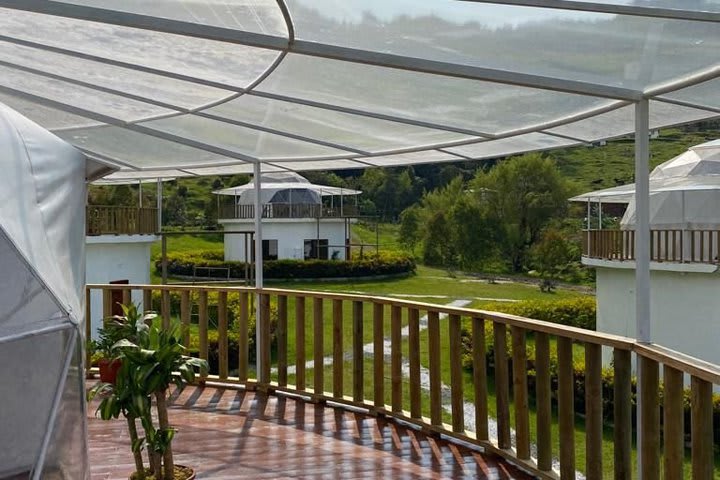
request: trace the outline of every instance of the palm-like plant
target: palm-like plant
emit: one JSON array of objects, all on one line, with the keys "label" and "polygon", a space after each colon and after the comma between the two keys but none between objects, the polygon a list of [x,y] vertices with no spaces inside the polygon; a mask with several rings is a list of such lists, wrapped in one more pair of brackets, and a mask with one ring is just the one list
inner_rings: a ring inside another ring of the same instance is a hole
[{"label": "palm-like plant", "polygon": [[[185,355],[185,348],[180,342],[179,330],[176,326],[167,330],[161,330],[153,326],[146,326],[145,321],[155,316],[140,316],[135,306],[124,308],[126,316],[120,323],[126,327],[127,337],[116,342],[113,349],[123,361],[115,385],[99,384],[90,391],[89,398],[101,393],[105,395],[98,408],[98,412],[103,419],[118,418],[121,414],[127,419],[136,469],[135,478],[141,480],[146,478],[141,452],[143,447],[147,446],[150,473],[157,479],[173,480],[175,470],[172,447],[175,430],[170,426],[168,417],[167,398],[170,385],[174,384],[181,388],[194,380],[196,370],[205,375],[208,368],[207,361]],[[153,396],[156,402],[158,429],[154,425],[151,406]],[[140,420],[145,436],[139,437],[135,420]]]}]

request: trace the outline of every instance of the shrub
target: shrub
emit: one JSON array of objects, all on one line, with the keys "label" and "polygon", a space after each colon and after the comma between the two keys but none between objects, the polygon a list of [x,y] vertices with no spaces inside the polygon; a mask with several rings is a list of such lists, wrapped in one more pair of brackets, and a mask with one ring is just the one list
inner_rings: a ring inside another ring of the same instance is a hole
[{"label": "shrub", "polygon": [[528,318],[546,321],[559,324],[592,330],[596,330],[596,307],[595,298],[590,296],[584,296],[575,298],[559,300],[530,300],[518,302],[495,302],[487,305],[482,309],[516,315]]},{"label": "shrub", "polygon": [[[366,255],[362,258],[354,258],[348,261],[326,260],[293,260],[289,259],[265,261],[263,271],[265,278],[274,279],[321,278],[358,277],[410,273],[414,272],[416,267],[413,259],[407,255],[396,253],[382,253]],[[168,255],[168,273],[172,275],[192,276],[195,267],[228,268],[232,278],[245,278],[246,262],[224,261],[222,252],[213,250]],[[205,275],[212,277],[226,277],[226,272],[209,270]],[[156,260],[155,265],[156,271],[160,272],[162,268],[162,260]]]}]

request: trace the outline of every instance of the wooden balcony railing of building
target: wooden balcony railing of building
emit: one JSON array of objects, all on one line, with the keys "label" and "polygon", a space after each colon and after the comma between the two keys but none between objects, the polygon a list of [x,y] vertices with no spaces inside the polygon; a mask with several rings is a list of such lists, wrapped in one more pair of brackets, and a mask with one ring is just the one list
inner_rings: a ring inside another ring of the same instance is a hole
[{"label": "wooden balcony railing of building", "polygon": [[[87,318],[111,314],[113,290],[122,289],[124,302],[129,302],[132,294],[160,312],[158,320],[165,329],[177,320],[188,345],[192,322],[200,357],[216,362],[206,380],[297,394],[316,402],[332,402],[412,424],[426,431],[473,444],[545,478],[573,479],[581,469],[588,479],[600,479],[609,471],[614,478],[630,479],[633,475],[633,430],[643,431],[637,449],[645,479],[681,478],[688,462],[694,479],[714,478],[713,384],[720,384],[720,368],[652,344],[642,344],[628,338],[497,313],[384,298],[344,294],[235,287],[87,285]],[[247,343],[253,299],[260,303],[259,371],[254,375]],[[613,350],[614,388],[603,388],[602,348]],[[637,387],[642,415],[637,425],[631,363],[640,364],[643,374]],[[604,432],[611,431],[614,459],[603,462]],[[91,294],[103,297],[104,312],[90,312]],[[577,463],[576,441],[585,443],[585,465]],[[584,372],[576,373],[572,359],[584,354]],[[690,378],[690,396],[685,396],[684,379]],[[576,408],[582,408],[584,421],[577,423]],[[271,311],[276,340],[271,346]],[[218,344],[211,349],[210,325]],[[690,416],[686,419],[684,402],[690,401]],[[471,353],[463,356],[463,345],[472,345]],[[575,398],[575,391],[584,391],[583,398]],[[531,427],[531,404],[536,422]],[[686,461],[687,439],[691,450]],[[582,390],[572,387],[582,381]],[[558,458],[559,470],[552,468]]]},{"label": "wooden balcony railing of building", "polygon": [[141,207],[103,206],[86,206],[86,233],[88,236],[113,235],[155,234],[158,230],[157,208]]},{"label": "wooden balcony railing of building", "polygon": [[[720,263],[720,230],[706,230],[652,229],[650,237],[650,249],[651,261],[658,262],[698,263],[715,264]],[[583,256],[590,258],[609,260],[630,261],[635,260],[635,230],[585,230],[583,234]]]},{"label": "wooden balcony railing of building", "polygon": [[[314,204],[283,204],[273,203],[273,204],[263,204],[263,218],[288,219],[293,219],[310,218],[314,219],[321,218],[340,218],[356,216],[358,212],[356,207],[352,205],[342,206],[344,207],[334,206],[330,207]],[[254,218],[254,205],[223,205],[220,210],[219,219],[250,219]]]}]

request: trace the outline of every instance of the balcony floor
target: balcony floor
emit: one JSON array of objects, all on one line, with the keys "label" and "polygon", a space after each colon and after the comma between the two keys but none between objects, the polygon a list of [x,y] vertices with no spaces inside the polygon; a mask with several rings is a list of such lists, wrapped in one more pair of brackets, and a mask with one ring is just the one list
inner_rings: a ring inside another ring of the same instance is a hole
[{"label": "balcony floor", "polygon": [[[198,472],[198,479],[325,478],[360,479],[379,478],[451,478],[527,479],[532,478],[496,457],[482,454],[423,434],[388,421],[367,415],[309,403],[290,397],[267,395],[262,393],[209,387],[190,387],[172,397],[171,420],[178,430],[174,446],[177,463],[193,466]],[[90,463],[93,480],[110,479],[126,480],[134,468],[124,420],[102,421],[93,417],[95,405],[90,405],[89,424]]]}]

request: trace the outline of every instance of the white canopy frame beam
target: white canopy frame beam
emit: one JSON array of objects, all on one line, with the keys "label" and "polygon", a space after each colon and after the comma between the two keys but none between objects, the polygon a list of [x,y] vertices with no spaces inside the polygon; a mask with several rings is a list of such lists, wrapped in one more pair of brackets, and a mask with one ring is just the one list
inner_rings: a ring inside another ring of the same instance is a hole
[{"label": "white canopy frame beam", "polygon": [[604,3],[587,1],[567,0],[457,0],[474,3],[487,3],[531,7],[578,11],[647,17],[682,20],[709,22],[720,22],[720,12],[664,8],[659,7]]},{"label": "white canopy frame beam", "polygon": [[451,63],[351,48],[295,39],[292,43],[286,38],[194,23],[137,14],[106,10],[101,8],[60,3],[50,0],[0,0],[0,7],[10,8],[38,13],[181,35],[275,50],[286,50],[293,53],[324,58],[460,78],[479,80],[621,100],[636,101],[642,98],[642,92],[627,88],[581,81]]},{"label": "white canopy frame beam", "polygon": [[261,191],[262,185],[261,165],[257,162],[254,166],[254,231],[255,253],[254,257],[255,265],[255,276],[256,298],[255,304],[256,324],[256,371],[260,382],[267,382],[271,379],[265,377],[261,354],[262,336],[263,327],[262,323],[269,320],[262,318],[262,304],[261,300],[262,296],[260,292],[264,285],[263,270],[262,227],[262,214]]}]

